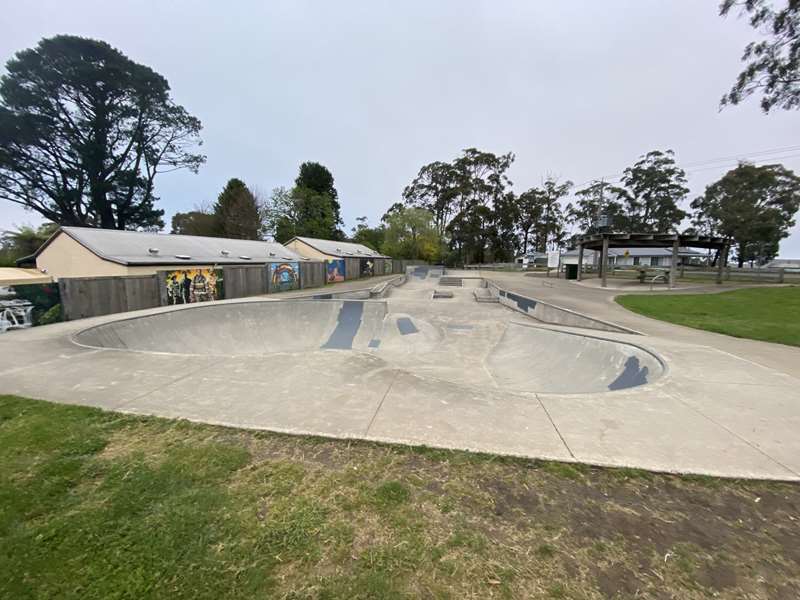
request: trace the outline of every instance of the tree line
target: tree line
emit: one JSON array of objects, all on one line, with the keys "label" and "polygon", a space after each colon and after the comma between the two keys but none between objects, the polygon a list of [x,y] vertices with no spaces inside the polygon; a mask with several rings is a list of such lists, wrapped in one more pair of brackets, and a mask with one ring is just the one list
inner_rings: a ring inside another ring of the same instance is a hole
[{"label": "tree line", "polygon": [[541,184],[519,193],[514,191],[507,174],[514,160],[513,153],[499,155],[471,148],[450,162],[437,161],[424,166],[403,192],[404,206],[422,209],[429,213],[440,242],[439,260],[449,263],[508,262],[518,255],[566,248],[570,244],[570,233],[596,233],[601,226],[616,232],[682,232],[725,237],[729,239],[740,266],[747,261],[765,262],[777,255],[779,241],[788,236],[800,204],[800,179],[790,170],[779,164],[757,166],[749,163],[741,163],[707,188],[704,194],[687,204],[689,193],[685,171],[679,167],[671,150],[653,150],[642,156],[623,172],[619,182],[592,181],[573,192],[574,184],[549,175]]},{"label": "tree line", "polygon": [[264,239],[273,239],[285,242],[295,236],[302,236],[344,241],[346,237],[342,229],[341,208],[331,172],[322,164],[315,162],[303,162],[292,188],[280,187],[274,189],[269,197],[265,197],[256,189],[251,189],[242,180],[235,178],[229,180],[213,205],[207,208],[200,206],[186,213],[176,213],[172,219],[172,233],[179,234],[259,240]]}]

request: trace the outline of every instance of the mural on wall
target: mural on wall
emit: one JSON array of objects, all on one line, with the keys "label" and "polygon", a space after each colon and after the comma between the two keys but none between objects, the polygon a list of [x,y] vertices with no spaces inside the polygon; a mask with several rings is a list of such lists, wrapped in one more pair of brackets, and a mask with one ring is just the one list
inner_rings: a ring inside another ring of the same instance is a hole
[{"label": "mural on wall", "polygon": [[43,284],[22,284],[5,287],[0,287],[0,332],[9,329],[16,329],[62,321],[59,287],[56,283],[45,283]]},{"label": "mural on wall", "polygon": [[329,283],[343,282],[345,279],[345,259],[326,259],[326,281]]},{"label": "mural on wall", "polygon": [[374,259],[362,258],[360,260],[360,277],[370,277],[374,275]]},{"label": "mural on wall", "polygon": [[270,291],[285,291],[299,289],[300,285],[300,268],[298,262],[289,262],[285,263],[269,263]]},{"label": "mural on wall", "polygon": [[384,274],[392,274],[393,268],[391,259],[385,259],[383,265],[384,263]]},{"label": "mural on wall", "polygon": [[222,299],[224,295],[222,284],[222,269],[198,268],[196,269],[184,269],[165,272],[165,280],[167,295],[167,305],[195,303],[199,302]]}]

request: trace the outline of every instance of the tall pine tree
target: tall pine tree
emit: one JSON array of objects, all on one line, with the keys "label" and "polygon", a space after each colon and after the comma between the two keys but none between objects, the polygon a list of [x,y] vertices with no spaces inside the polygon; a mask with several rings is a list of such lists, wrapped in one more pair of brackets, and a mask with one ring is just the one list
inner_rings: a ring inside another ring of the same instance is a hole
[{"label": "tall pine tree", "polygon": [[234,178],[229,180],[214,206],[214,212],[217,230],[220,237],[255,240],[260,239],[261,219],[258,204],[253,194],[241,180]]}]

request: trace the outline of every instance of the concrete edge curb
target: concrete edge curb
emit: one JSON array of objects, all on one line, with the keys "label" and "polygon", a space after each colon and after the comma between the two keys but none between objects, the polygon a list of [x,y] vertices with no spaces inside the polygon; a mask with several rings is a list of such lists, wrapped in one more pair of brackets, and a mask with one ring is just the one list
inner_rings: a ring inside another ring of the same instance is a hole
[{"label": "concrete edge curb", "polygon": [[[97,350],[120,350],[132,352],[142,352],[152,354],[176,354],[170,352],[144,351],[121,348],[114,348],[90,345],[81,342],[76,339],[80,335],[102,327],[129,321],[144,319],[158,315],[181,311],[181,310],[206,309],[222,305],[240,305],[244,304],[306,302],[310,300],[321,302],[362,302],[379,303],[384,305],[384,313],[387,309],[385,301],[380,299],[358,298],[319,298],[305,296],[280,299],[275,299],[263,297],[252,297],[223,301],[209,302],[186,305],[177,305],[157,308],[166,309],[155,312],[148,312],[152,309],[147,309],[147,313],[128,316],[123,316],[131,313],[116,313],[103,316],[108,317],[120,316],[120,318],[110,318],[102,322],[87,326],[68,333],[67,338],[73,344],[79,347]],[[206,355],[185,354],[185,356],[208,356]]]},{"label": "concrete edge curb", "polygon": [[[638,341],[621,340],[597,334],[592,334],[575,331],[570,329],[564,329],[570,326],[555,324],[548,324],[524,323],[513,321],[511,323],[521,326],[559,332],[564,334],[595,339],[620,344],[628,345],[636,348],[652,356],[662,366],[662,373],[659,379],[668,375],[670,371],[668,364],[655,350],[637,342]],[[626,390],[611,390],[607,392],[597,392],[603,394]],[[572,395],[570,394],[559,394],[562,395]]]},{"label": "concrete edge curb", "polygon": [[394,438],[380,435],[338,434],[318,431],[311,429],[263,426],[243,424],[222,420],[211,420],[187,417],[169,417],[133,409],[122,406],[118,408],[99,408],[105,412],[118,413],[126,415],[142,416],[173,421],[180,421],[250,431],[260,431],[290,436],[319,438],[334,441],[357,441],[392,446],[401,446],[413,449],[432,449],[456,452],[464,452],[479,455],[515,458],[525,460],[554,462],[568,464],[577,464],[604,469],[640,469],[651,473],[680,476],[703,476],[717,479],[800,483],[799,476],[783,477],[771,477],[727,474],[703,469],[689,470],[643,467],[630,463],[616,463],[577,457],[571,458],[545,454],[533,455],[520,452],[484,448],[467,445],[457,446],[417,441],[407,437]]},{"label": "concrete edge curb", "polygon": [[[482,278],[486,283],[493,286],[506,294],[510,293],[527,299],[533,302],[550,308],[556,311],[566,313],[588,321],[600,324],[606,328],[610,328],[612,332],[645,336],[642,332],[632,329],[570,309],[559,306],[518,292],[512,291],[503,287],[493,280],[488,278]],[[575,326],[562,323],[543,321],[542,322],[554,325],[567,326]],[[509,307],[530,317],[535,318],[528,313],[521,310]],[[598,327],[597,330],[604,330]]]}]

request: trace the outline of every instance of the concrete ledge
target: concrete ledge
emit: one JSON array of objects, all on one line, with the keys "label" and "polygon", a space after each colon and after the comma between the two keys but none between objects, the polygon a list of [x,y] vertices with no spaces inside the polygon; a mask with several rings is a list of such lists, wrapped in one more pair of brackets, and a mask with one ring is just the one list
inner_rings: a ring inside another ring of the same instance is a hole
[{"label": "concrete ledge", "polygon": [[488,287],[483,287],[479,288],[475,288],[473,292],[473,296],[477,302],[494,303],[499,302],[499,297],[491,292]]},{"label": "concrete ledge", "polygon": [[499,302],[505,306],[545,323],[598,330],[619,333],[641,335],[640,332],[630,329],[577,312],[513,292],[506,290],[493,281],[486,279],[487,288],[492,296],[497,297]]},{"label": "concrete ledge", "polygon": [[401,286],[407,282],[407,275],[403,274],[383,282],[382,282],[370,289],[370,298],[384,298],[389,295],[391,288]]}]

